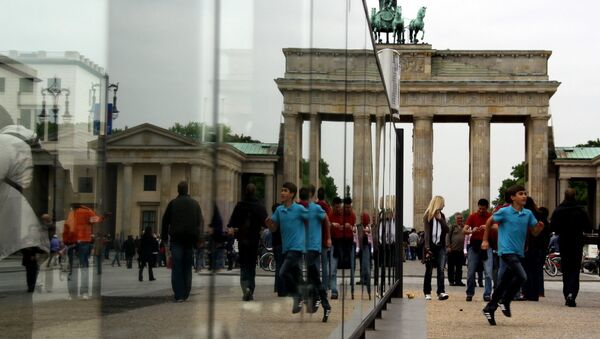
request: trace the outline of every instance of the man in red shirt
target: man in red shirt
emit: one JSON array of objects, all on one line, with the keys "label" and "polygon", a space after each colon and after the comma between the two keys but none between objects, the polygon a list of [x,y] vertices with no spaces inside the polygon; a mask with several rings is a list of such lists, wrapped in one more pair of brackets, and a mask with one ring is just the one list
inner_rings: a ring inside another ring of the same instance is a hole
[{"label": "man in red shirt", "polygon": [[351,207],[352,199],[349,197],[344,198],[344,207],[342,207],[342,200],[337,196],[333,201],[333,210],[329,217],[331,224],[331,233],[333,252],[331,263],[331,291],[332,289],[331,299],[338,299],[337,278],[337,269],[352,269],[353,249],[353,245],[356,217]]},{"label": "man in red shirt", "polygon": [[[326,290],[330,290],[330,269],[331,265],[330,261],[331,255],[331,246],[327,246],[328,243],[331,243],[331,238],[330,229],[323,227],[322,232],[323,232],[322,237],[321,265],[322,277],[322,283]],[[316,203],[322,208],[329,217],[332,212],[332,208],[325,199],[325,191],[323,187],[320,187],[317,191],[317,199]],[[309,188],[311,193],[314,197],[314,188],[316,188],[312,184]]]},{"label": "man in red shirt", "polygon": [[463,229],[463,234],[471,236],[469,245],[467,249],[468,260],[466,301],[472,301],[475,290],[475,276],[478,264],[482,261],[485,274],[485,284],[483,298],[485,301],[489,301],[491,297],[492,289],[493,254],[492,249],[482,250],[481,245],[487,219],[492,215],[488,212],[489,202],[485,199],[478,200],[478,209],[475,213],[470,214]]}]

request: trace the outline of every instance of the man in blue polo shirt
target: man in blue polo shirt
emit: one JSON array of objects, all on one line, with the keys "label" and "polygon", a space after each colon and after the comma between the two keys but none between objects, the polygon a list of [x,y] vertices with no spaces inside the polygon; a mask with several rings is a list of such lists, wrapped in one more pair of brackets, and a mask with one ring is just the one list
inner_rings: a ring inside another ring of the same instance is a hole
[{"label": "man in blue polo shirt", "polygon": [[507,191],[511,199],[511,205],[498,210],[487,220],[481,248],[486,251],[489,247],[488,238],[493,223],[498,223],[498,254],[505,265],[506,269],[494,291],[491,300],[482,311],[491,325],[496,325],[494,314],[499,305],[504,316],[511,317],[510,304],[513,298],[527,278],[521,262],[524,256],[524,246],[528,229],[532,228],[531,232],[534,236],[540,233],[544,225],[538,222],[531,211],[524,208],[527,198],[527,193],[524,187],[520,185],[513,185]]},{"label": "man in blue polo shirt", "polygon": [[293,298],[293,304],[292,313],[297,313],[301,311],[302,305],[299,289],[302,272],[300,266],[303,254],[306,250],[306,228],[305,223],[308,219],[308,209],[293,201],[297,192],[297,186],[291,182],[287,182],[282,185],[280,196],[282,203],[275,211],[271,217],[267,218],[266,222],[272,232],[280,228],[282,239],[282,251],[284,258],[279,274],[283,280],[286,288],[289,293]]},{"label": "man in blue polo shirt", "polygon": [[[306,237],[307,241],[306,245],[307,281],[308,298],[307,309],[309,313],[315,313],[318,309],[319,303],[323,304],[324,313],[322,321],[326,323],[330,312],[331,308],[327,299],[327,292],[320,278],[319,269],[320,257],[322,246],[322,239],[323,227],[329,232],[330,223],[325,212],[319,205],[309,200],[312,199],[311,192],[315,191],[302,187],[299,192],[300,204],[308,209],[308,225]],[[331,246],[329,238],[329,246]]]}]

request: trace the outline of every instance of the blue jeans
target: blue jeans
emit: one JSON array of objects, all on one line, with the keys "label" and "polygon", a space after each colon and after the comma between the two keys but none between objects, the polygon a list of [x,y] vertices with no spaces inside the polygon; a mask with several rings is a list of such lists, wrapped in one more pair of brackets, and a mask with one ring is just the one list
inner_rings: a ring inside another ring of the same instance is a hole
[{"label": "blue jeans", "polygon": [[369,294],[370,294],[371,283],[370,279],[371,279],[370,271],[371,253],[371,245],[363,245],[361,249],[361,258],[360,275],[363,286],[366,286]]},{"label": "blue jeans", "polygon": [[[331,260],[330,285],[332,293],[338,294],[337,283],[337,273],[338,261],[340,260],[332,255]],[[354,293],[354,286],[355,264],[355,251],[356,247],[353,243],[350,253],[349,252],[351,265],[350,272],[350,276],[351,292]]]},{"label": "blue jeans", "polygon": [[499,276],[499,284],[496,286],[492,295],[492,299],[488,305],[496,307],[499,301],[510,303],[523,284],[527,280],[527,276],[521,262],[521,258],[515,254],[505,254],[500,257],[501,262],[500,266],[503,271]]},{"label": "blue jeans", "polygon": [[205,268],[204,261],[204,257],[205,249],[203,248],[197,248],[195,251],[195,263],[194,268],[199,271],[204,268]]},{"label": "blue jeans", "polygon": [[324,247],[322,248],[320,266],[322,274],[322,283],[326,290],[330,290],[329,280],[330,282],[330,254],[331,252],[329,248]]},{"label": "blue jeans", "polygon": [[[475,276],[478,264],[483,259],[482,256],[483,250],[476,251],[475,252],[471,246],[468,249],[468,262],[467,279],[467,283],[466,296],[473,296],[475,292]],[[490,296],[492,291],[493,262],[493,256],[492,249],[488,247],[487,254],[487,259],[483,262],[485,282],[484,292],[483,296]]]},{"label": "blue jeans", "polygon": [[434,258],[431,260],[425,262],[426,269],[424,279],[423,291],[426,295],[431,293],[432,288],[431,284],[432,272],[434,264],[437,268],[437,294],[443,293],[445,292],[444,279],[444,265],[446,261],[446,249],[442,246],[434,246],[430,248],[430,249]]},{"label": "blue jeans", "polygon": [[80,243],[75,246],[77,246],[77,253],[79,261],[79,271],[81,272],[80,277],[77,271],[71,278],[72,286],[70,292],[73,297],[77,296],[77,288],[79,284],[79,293],[84,294],[88,294],[89,290],[89,258],[91,250],[91,244],[87,243]]},{"label": "blue jeans", "polygon": [[191,290],[192,275],[193,255],[193,250],[192,246],[184,246],[181,244],[175,243],[171,243],[172,263],[171,282],[175,300],[185,300],[189,297]]}]

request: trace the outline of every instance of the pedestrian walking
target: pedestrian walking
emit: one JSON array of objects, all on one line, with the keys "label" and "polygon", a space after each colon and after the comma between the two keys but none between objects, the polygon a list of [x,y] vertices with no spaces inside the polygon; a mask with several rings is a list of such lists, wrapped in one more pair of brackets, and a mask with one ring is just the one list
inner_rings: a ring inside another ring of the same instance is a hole
[{"label": "pedestrian walking", "polygon": [[114,267],[115,263],[116,262],[119,268],[121,266],[120,263],[120,258],[122,247],[121,242],[116,239],[112,242],[114,243],[113,249],[114,247],[114,256],[111,266]]},{"label": "pedestrian walking", "polygon": [[354,257],[353,249],[354,239],[354,230],[356,221],[356,217],[352,210],[351,205],[352,201],[350,197],[346,197],[342,207],[342,199],[338,197],[333,199],[333,205],[332,212],[329,218],[331,225],[331,233],[333,252],[331,262],[331,299],[338,299],[338,294],[337,275],[338,269],[351,269],[351,283],[352,293],[354,286],[352,264]]},{"label": "pedestrian walking", "polygon": [[543,268],[549,242],[550,234],[550,229],[548,221],[548,210],[542,207],[538,207],[532,198],[528,197],[524,208],[529,209],[533,213],[536,220],[543,223],[544,227],[540,233],[536,236],[529,234],[527,238],[527,243],[524,260],[524,268],[528,278],[522,288],[524,299],[531,301],[538,301],[540,296],[544,294]]},{"label": "pedestrian walking", "polygon": [[484,285],[483,300],[488,302],[491,298],[492,289],[493,263],[493,255],[491,247],[483,251],[481,247],[486,223],[491,215],[488,211],[489,207],[489,201],[483,198],[478,200],[478,210],[469,215],[463,229],[464,235],[470,235],[470,242],[467,251],[467,259],[468,263],[467,272],[467,278],[466,301],[472,301],[475,291],[476,274],[480,267],[484,274]]},{"label": "pedestrian walking", "polygon": [[123,249],[125,253],[126,263],[127,269],[132,269],[133,258],[136,252],[134,239],[132,235],[128,235],[128,237],[126,241],[125,241],[123,245]]},{"label": "pedestrian walking", "polygon": [[565,300],[565,305],[571,307],[576,307],[576,300],[579,289],[579,273],[581,269],[581,265],[584,241],[583,232],[591,232],[592,226],[590,219],[586,211],[578,205],[575,199],[576,195],[575,189],[571,188],[567,188],[564,194],[564,199],[554,211],[551,218],[551,228],[558,237],[558,242],[560,250],[563,287],[563,293]]},{"label": "pedestrian walking", "polygon": [[461,213],[454,213],[455,223],[451,226],[450,226],[446,241],[447,246],[448,268],[448,280],[450,286],[466,286],[462,281],[463,268],[465,261],[464,250],[463,252],[464,244],[464,235],[463,230],[464,226],[463,221],[463,217]]},{"label": "pedestrian walking", "polygon": [[430,202],[423,216],[424,234],[424,247],[423,258],[426,268],[424,279],[423,290],[426,300],[431,300],[431,291],[432,289],[431,282],[433,266],[435,265],[437,269],[437,296],[439,300],[446,300],[449,296],[445,293],[444,278],[444,268],[446,260],[446,235],[449,230],[445,216],[442,212],[444,205],[444,198],[440,196],[434,196]]},{"label": "pedestrian walking", "polygon": [[230,218],[228,234],[238,240],[240,273],[240,284],[243,295],[243,301],[249,301],[254,299],[256,269],[261,230],[266,227],[265,221],[268,215],[264,206],[256,197],[256,186],[250,183],[246,186],[243,200],[237,203]]},{"label": "pedestrian walking", "polygon": [[416,231],[417,230],[413,228],[410,233],[408,241],[409,245],[409,260],[413,261],[417,259],[417,254],[419,239],[419,237]]},{"label": "pedestrian walking", "polygon": [[140,247],[141,265],[139,269],[138,280],[143,282],[143,269],[148,266],[149,281],[153,281],[155,280],[153,272],[153,268],[155,264],[156,252],[157,254],[159,250],[158,241],[154,236],[153,231],[151,226],[147,226],[144,231],[144,232],[140,241]]},{"label": "pedestrian walking", "polygon": [[[331,232],[330,228],[325,228],[325,227],[321,230],[323,231],[322,238],[321,263],[322,282],[328,292],[331,288],[330,282],[331,262],[331,254],[332,250],[331,239]],[[328,202],[325,199],[325,189],[321,186],[317,191],[317,199],[316,203],[323,209],[328,216],[331,214],[332,209]],[[312,191],[313,186],[311,185],[310,190],[311,188],[311,194],[315,195]]]},{"label": "pedestrian walking", "polygon": [[203,232],[203,218],[200,206],[197,201],[191,198],[188,193],[188,183],[182,180],[178,185],[178,196],[169,202],[162,218],[162,231],[161,238],[169,241],[173,264],[171,274],[171,281],[175,302],[181,302],[187,300],[189,297],[191,289],[193,258],[193,249]]}]

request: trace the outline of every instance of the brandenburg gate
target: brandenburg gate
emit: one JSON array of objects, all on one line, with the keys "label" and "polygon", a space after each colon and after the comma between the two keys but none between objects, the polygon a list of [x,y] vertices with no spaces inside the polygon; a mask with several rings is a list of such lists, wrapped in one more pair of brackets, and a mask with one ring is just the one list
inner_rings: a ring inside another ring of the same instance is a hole
[{"label": "brandenburg gate", "polygon": [[[470,128],[469,143],[469,207],[474,211],[480,198],[490,199],[490,123],[522,123],[525,127],[525,161],[527,189],[540,206],[548,206],[548,188],[554,186],[548,176],[549,100],[561,83],[548,78],[548,60],[552,51],[529,50],[436,50],[427,44],[399,45],[377,45],[378,49],[391,48],[399,52],[401,69],[399,122],[411,122],[413,126],[413,226],[420,230],[422,216],[432,196],[433,123],[468,123]],[[373,176],[373,164],[379,169],[381,133],[389,108],[373,51],[363,50],[303,49],[289,48],[283,50],[286,60],[285,76],[275,80],[284,98],[284,153],[283,180],[299,183],[303,121],[310,120],[309,161],[309,183],[319,186],[319,167],[322,121],[352,121],[354,125],[352,194],[356,211],[375,211],[375,188],[379,186],[377,176]],[[373,160],[371,127],[374,122],[376,126],[376,152]]]}]

